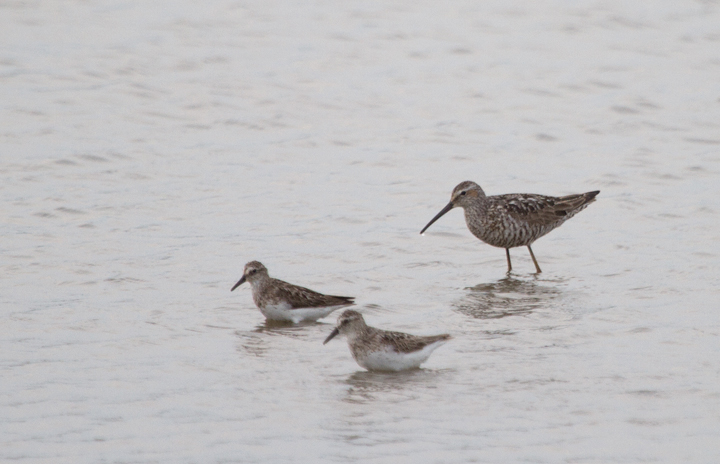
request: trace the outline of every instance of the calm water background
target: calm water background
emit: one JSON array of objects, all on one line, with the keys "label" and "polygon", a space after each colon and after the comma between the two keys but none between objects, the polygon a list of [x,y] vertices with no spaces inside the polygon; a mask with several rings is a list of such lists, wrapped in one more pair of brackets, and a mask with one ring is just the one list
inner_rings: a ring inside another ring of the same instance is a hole
[{"label": "calm water background", "polygon": [[[713,462],[720,461],[720,203],[720,4],[709,1],[605,2],[437,1],[268,2],[0,1],[0,199],[2,203],[0,255],[0,461],[25,463],[424,462],[562,463]],[[329,293],[353,295],[371,325],[420,334],[448,332],[455,336],[418,371],[391,375],[366,373],[353,362],[343,339],[321,345],[336,317],[300,327],[268,326],[254,306],[247,285],[230,294],[246,260],[264,261],[273,276]],[[421,237],[417,232],[447,203],[451,189],[461,180],[477,180],[489,194],[526,192],[558,195],[600,189],[599,201],[533,246],[544,273],[537,276],[525,249],[513,250],[515,273],[506,277],[504,251],[478,242],[465,228],[461,211],[452,211]]]}]

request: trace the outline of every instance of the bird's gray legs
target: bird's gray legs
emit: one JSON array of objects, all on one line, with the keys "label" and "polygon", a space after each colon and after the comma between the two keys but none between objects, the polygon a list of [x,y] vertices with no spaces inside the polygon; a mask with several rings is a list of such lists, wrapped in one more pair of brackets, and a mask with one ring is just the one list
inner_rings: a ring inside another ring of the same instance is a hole
[{"label": "bird's gray legs", "polygon": [[[534,264],[536,268],[536,273],[540,273],[542,272],[530,246],[528,245],[527,247],[529,251]],[[508,275],[512,270],[511,260],[510,255],[509,248],[506,248],[506,255],[508,267],[508,272],[507,270]]]},{"label": "bird's gray legs", "polygon": [[[527,246],[527,247],[529,251],[536,268],[537,273],[541,273],[542,272],[535,257],[530,245]],[[510,250],[506,249],[508,252],[508,263],[509,261],[509,251]]]}]

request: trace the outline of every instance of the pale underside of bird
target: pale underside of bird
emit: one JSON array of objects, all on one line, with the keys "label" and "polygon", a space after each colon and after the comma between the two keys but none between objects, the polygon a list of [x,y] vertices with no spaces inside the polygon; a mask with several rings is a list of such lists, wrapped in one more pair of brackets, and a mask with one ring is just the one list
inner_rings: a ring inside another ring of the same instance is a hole
[{"label": "pale underside of bird", "polygon": [[453,189],[450,202],[420,231],[421,235],[438,219],[455,207],[463,207],[467,226],[471,233],[484,242],[496,247],[505,248],[509,274],[512,269],[509,248],[527,246],[537,272],[542,272],[530,246],[538,239],[558,227],[593,202],[600,191],[595,191],[558,197],[534,194],[511,194],[487,196],[479,185],[471,181],[463,181]]},{"label": "pale underside of bird", "polygon": [[419,336],[398,332],[387,331],[368,326],[359,312],[352,310],[345,310],[338,318],[337,326],[322,343],[326,344],[339,333],[345,335],[352,355],[358,365],[368,370],[375,371],[399,371],[418,368],[421,364],[427,360],[434,350],[448,341],[452,337],[446,334],[427,336]]},{"label": "pale underside of bird", "polygon": [[342,307],[354,304],[354,298],[350,297],[321,294],[312,290],[270,277],[264,265],[257,261],[251,261],[245,265],[243,277],[231,288],[231,292],[246,281],[250,283],[254,302],[264,316],[269,320],[290,321],[294,323],[312,321],[319,319]]}]

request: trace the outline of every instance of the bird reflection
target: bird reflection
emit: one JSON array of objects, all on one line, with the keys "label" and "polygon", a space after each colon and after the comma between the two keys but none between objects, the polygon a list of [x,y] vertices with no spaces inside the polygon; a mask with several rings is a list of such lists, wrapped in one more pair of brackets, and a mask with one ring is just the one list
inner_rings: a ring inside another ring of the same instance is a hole
[{"label": "bird reflection", "polygon": [[235,333],[238,337],[238,341],[237,350],[241,352],[249,354],[256,357],[264,357],[268,349],[266,341],[260,336],[252,332],[235,331]]},{"label": "bird reflection", "polygon": [[344,382],[350,387],[344,401],[351,403],[365,403],[374,401],[377,395],[383,395],[383,400],[388,401],[388,395],[396,397],[395,402],[399,402],[414,399],[419,395],[417,388],[406,388],[410,386],[415,387],[419,386],[434,387],[438,379],[448,374],[449,369],[431,370],[419,368],[410,371],[388,372],[359,371],[350,375]]},{"label": "bird reflection", "polygon": [[243,331],[239,330],[234,332],[238,337],[238,343],[237,350],[243,352],[259,357],[264,356],[268,349],[268,336],[281,336],[295,338],[307,338],[308,334],[304,327],[311,325],[325,325],[315,322],[310,322],[294,324],[292,321],[279,321],[266,319],[264,322],[258,325],[251,331]]},{"label": "bird reflection", "polygon": [[537,278],[530,280],[520,280],[509,276],[492,283],[482,283],[467,289],[468,293],[460,300],[453,305],[457,311],[474,318],[483,319],[495,319],[510,316],[525,315],[530,313],[537,308],[547,305],[548,302],[561,296],[561,291],[555,286],[546,286],[539,283]]},{"label": "bird reflection", "polygon": [[299,332],[296,329],[306,325],[312,325],[314,322],[294,324],[292,321],[276,320],[267,319],[256,326],[253,332],[258,333],[280,334],[285,335],[291,335],[295,332]]}]

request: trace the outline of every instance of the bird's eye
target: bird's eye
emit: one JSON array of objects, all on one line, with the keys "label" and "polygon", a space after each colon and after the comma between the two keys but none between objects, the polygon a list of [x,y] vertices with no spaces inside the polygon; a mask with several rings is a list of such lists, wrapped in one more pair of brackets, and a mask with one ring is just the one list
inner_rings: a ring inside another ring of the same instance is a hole
[{"label": "bird's eye", "polygon": [[467,192],[465,191],[461,191],[460,195],[463,196],[465,196]]},{"label": "bird's eye", "polygon": [[250,269],[252,270],[249,270],[248,274],[253,274],[257,272],[258,271],[254,269]]}]

